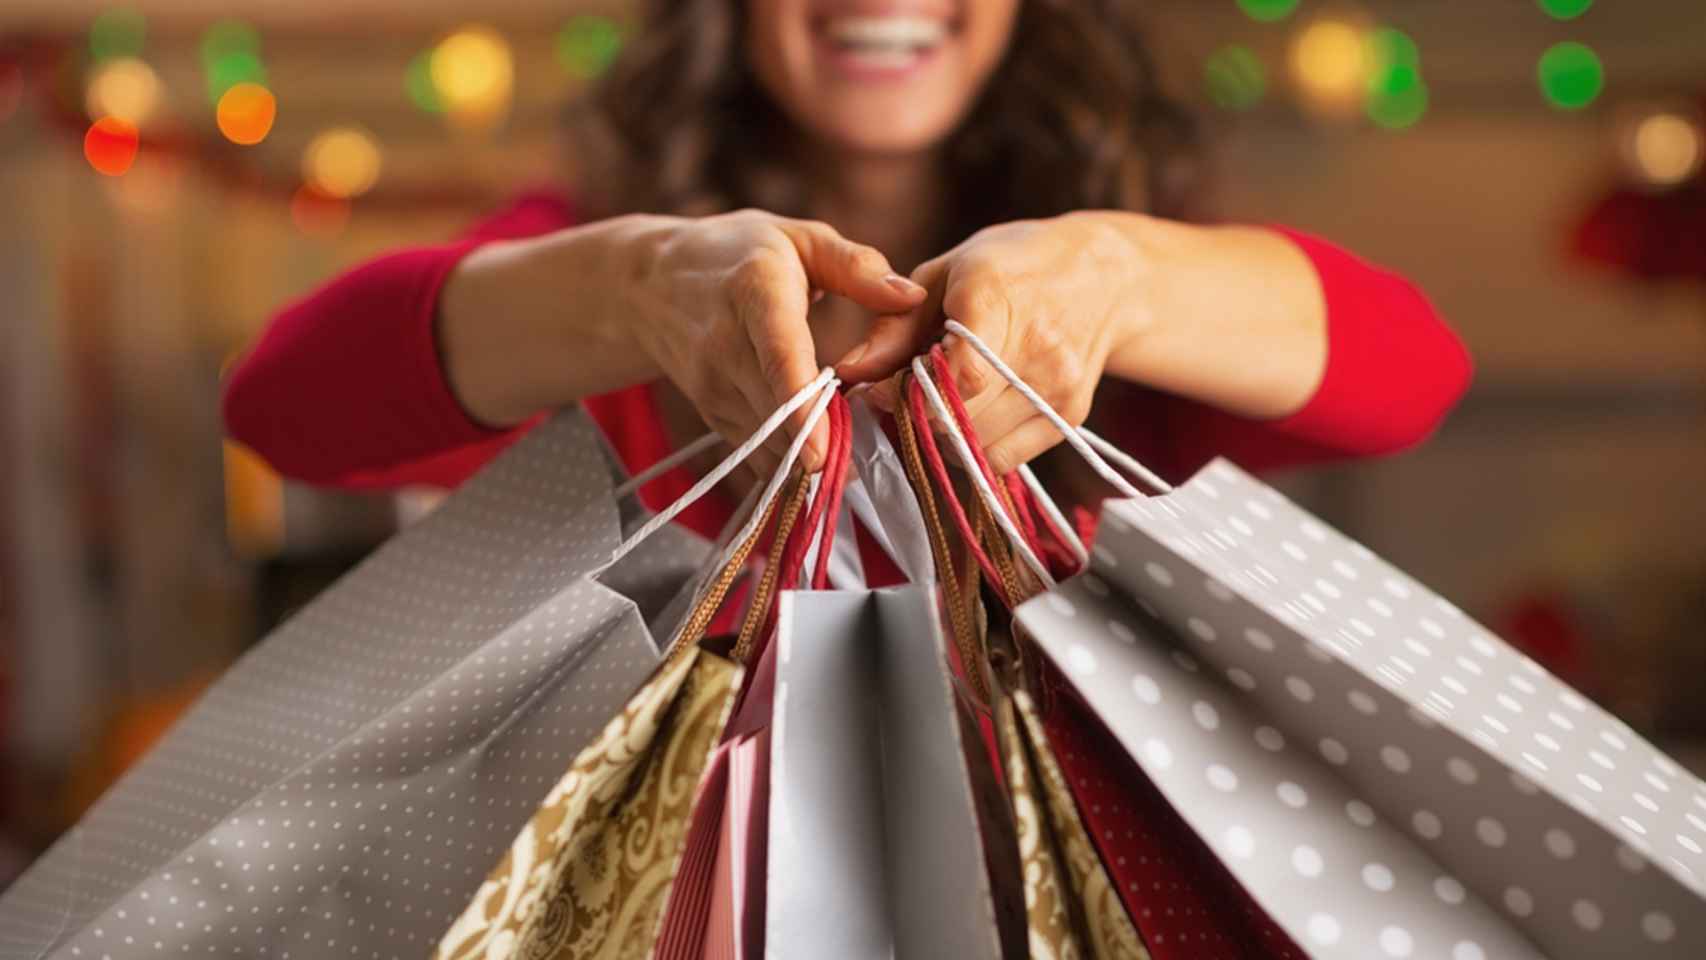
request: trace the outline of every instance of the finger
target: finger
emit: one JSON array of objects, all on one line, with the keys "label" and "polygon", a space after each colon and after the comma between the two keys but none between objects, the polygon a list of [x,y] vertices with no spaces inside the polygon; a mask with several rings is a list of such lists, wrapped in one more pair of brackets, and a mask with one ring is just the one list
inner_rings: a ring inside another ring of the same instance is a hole
[{"label": "finger", "polygon": [[[958,321],[970,330],[996,354],[1015,366],[1010,354],[1017,344],[1016,321],[1003,283],[986,268],[968,268],[954,272],[949,278],[944,294],[942,308],[944,316]],[[975,416],[1000,394],[994,388],[1007,386],[1005,379],[968,344],[959,338],[951,338],[945,346],[949,369],[970,413]]]},{"label": "finger", "polygon": [[843,296],[878,314],[908,311],[924,299],[925,291],[916,283],[895,273],[884,255],[875,248],[848,240],[825,224],[810,221],[780,220],[777,226],[794,246],[812,286]]},{"label": "finger", "polygon": [[[737,274],[732,289],[732,306],[740,320],[756,358],[756,371],[741,378],[766,417],[806,386],[817,376],[814,345],[806,318],[809,286],[798,264],[790,264],[780,255],[754,257]],[[802,466],[813,472],[822,465],[828,442],[828,427],[821,419],[810,434],[801,455]],[[789,435],[796,435],[806,426],[810,404],[795,411],[789,418]]]},{"label": "finger", "polygon": [[1023,396],[1003,383],[993,401],[986,404],[983,410],[972,417],[972,427],[987,455],[994,441],[1006,436],[1038,414],[1036,408]]},{"label": "finger", "polygon": [[997,439],[986,447],[986,455],[992,471],[999,476],[1004,476],[1052,448],[1064,439],[1053,423],[1038,413]]},{"label": "finger", "polygon": [[925,289],[927,297],[911,311],[877,315],[865,337],[836,364],[837,375],[850,382],[869,382],[890,376],[938,336],[941,326],[940,308],[945,280],[952,261],[946,256],[924,263],[913,273],[912,280]]}]

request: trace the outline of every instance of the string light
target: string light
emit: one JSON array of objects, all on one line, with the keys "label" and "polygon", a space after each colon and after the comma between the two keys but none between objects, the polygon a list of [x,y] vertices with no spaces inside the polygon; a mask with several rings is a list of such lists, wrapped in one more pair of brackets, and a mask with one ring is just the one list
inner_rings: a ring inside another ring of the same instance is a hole
[{"label": "string light", "polygon": [[95,18],[90,27],[90,57],[96,63],[115,58],[138,57],[142,53],[146,36],[146,19],[140,11],[133,7],[124,6],[106,10]]},{"label": "string light", "polygon": [[1706,137],[1697,123],[1676,113],[1662,112],[1647,115],[1636,124],[1630,142],[1630,156],[1636,175],[1653,186],[1668,187],[1683,182],[1698,172],[1706,155]]},{"label": "string light", "polygon": [[1349,22],[1333,19],[1316,20],[1297,35],[1290,50],[1290,65],[1294,80],[1311,107],[1325,114],[1344,114],[1360,106],[1364,100],[1369,74],[1369,56],[1363,32]]},{"label": "string light", "polygon": [[120,176],[130,169],[136,158],[139,146],[138,132],[132,124],[115,117],[100,117],[89,127],[84,139],[84,154],[91,167],[100,173],[109,176]]},{"label": "string light", "polygon": [[405,79],[405,92],[413,104],[424,112],[436,114],[443,113],[445,108],[432,79],[431,70],[432,50],[427,50],[417,54],[410,62],[406,70]]},{"label": "string light", "polygon": [[1247,47],[1237,44],[1230,44],[1217,49],[1205,63],[1205,80],[1210,100],[1223,109],[1241,111],[1253,108],[1263,99],[1266,89],[1266,74],[1261,60]]},{"label": "string light", "polygon": [[86,94],[86,107],[91,116],[114,116],[138,127],[142,126],[158,107],[161,96],[161,84],[155,71],[146,63],[133,57],[118,57],[104,60],[91,75]]},{"label": "string light", "polygon": [[1598,96],[1604,87],[1604,71],[1600,59],[1590,47],[1580,43],[1567,41],[1556,44],[1546,50],[1538,62],[1538,78],[1544,96],[1551,105],[1561,110],[1578,110],[1590,105]]},{"label": "string light", "polygon": [[1538,0],[1538,5],[1548,15],[1557,20],[1570,20],[1583,14],[1592,6],[1593,0]]},{"label": "string light", "polygon": [[507,110],[514,80],[512,55],[504,38],[493,29],[483,26],[469,26],[458,30],[444,39],[432,52],[429,69],[433,84],[451,117],[465,125],[484,126],[500,118]]},{"label": "string light", "polygon": [[555,45],[556,56],[561,66],[572,75],[582,79],[592,79],[602,74],[616,58],[624,41],[621,27],[611,18],[593,15],[572,17],[558,33]]},{"label": "string light", "polygon": [[311,141],[305,150],[303,160],[304,179],[315,189],[330,197],[345,199],[362,195],[371,189],[379,177],[382,159],[379,144],[366,131],[353,127],[339,127],[322,132]]},{"label": "string light", "polygon": [[232,86],[220,97],[216,109],[216,122],[221,133],[232,143],[248,146],[262,142],[270,131],[276,118],[277,103],[274,95],[265,87],[257,83],[244,82]]},{"label": "string light", "polygon": [[1384,27],[1370,32],[1367,43],[1370,63],[1368,96],[1366,111],[1369,118],[1375,125],[1390,130],[1406,129],[1418,122],[1425,113],[1428,105],[1428,91],[1422,79],[1419,48],[1407,34],[1392,27]]},{"label": "string light", "polygon": [[1276,22],[1289,16],[1299,6],[1299,0],[1237,0],[1239,8],[1249,17],[1260,22]]}]

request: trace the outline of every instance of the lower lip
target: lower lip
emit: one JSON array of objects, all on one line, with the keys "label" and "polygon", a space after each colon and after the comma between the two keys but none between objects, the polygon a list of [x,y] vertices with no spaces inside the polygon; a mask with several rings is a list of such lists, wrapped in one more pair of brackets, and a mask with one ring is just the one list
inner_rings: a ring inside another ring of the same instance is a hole
[{"label": "lower lip", "polygon": [[936,60],[945,46],[945,42],[914,53],[903,61],[898,59],[891,63],[887,63],[860,55],[820,36],[817,40],[817,44],[825,60],[836,68],[837,72],[853,80],[870,81],[892,81],[908,79],[921,72]]}]

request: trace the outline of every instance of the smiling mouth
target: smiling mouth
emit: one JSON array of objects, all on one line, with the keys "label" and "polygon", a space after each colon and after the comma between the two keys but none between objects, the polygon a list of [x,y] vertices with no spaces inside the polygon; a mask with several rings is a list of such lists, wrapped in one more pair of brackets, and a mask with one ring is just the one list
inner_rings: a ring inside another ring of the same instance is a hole
[{"label": "smiling mouth", "polygon": [[850,66],[884,72],[906,69],[920,63],[945,43],[951,34],[950,24],[938,18],[903,15],[881,16],[842,16],[828,19],[821,24],[820,35],[826,44]]}]

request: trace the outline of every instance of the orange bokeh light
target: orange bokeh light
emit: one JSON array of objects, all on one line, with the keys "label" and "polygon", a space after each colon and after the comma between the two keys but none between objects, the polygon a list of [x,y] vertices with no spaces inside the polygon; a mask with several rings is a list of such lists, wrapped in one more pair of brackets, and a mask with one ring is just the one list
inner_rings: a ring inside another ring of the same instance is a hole
[{"label": "orange bokeh light", "polygon": [[119,176],[129,170],[136,158],[139,146],[138,131],[132,124],[114,117],[107,116],[96,120],[86,133],[84,143],[84,154],[90,164],[97,172],[110,176]]},{"label": "orange bokeh light", "polygon": [[305,234],[313,236],[332,236],[342,231],[348,220],[350,212],[350,202],[346,199],[329,195],[318,190],[310,185],[304,184],[295,191],[291,201],[291,217],[297,228]]},{"label": "orange bokeh light", "polygon": [[216,109],[216,119],[219,130],[231,142],[241,145],[259,144],[269,133],[276,117],[277,105],[274,95],[265,87],[257,83],[244,82],[233,85],[220,97]]}]

